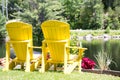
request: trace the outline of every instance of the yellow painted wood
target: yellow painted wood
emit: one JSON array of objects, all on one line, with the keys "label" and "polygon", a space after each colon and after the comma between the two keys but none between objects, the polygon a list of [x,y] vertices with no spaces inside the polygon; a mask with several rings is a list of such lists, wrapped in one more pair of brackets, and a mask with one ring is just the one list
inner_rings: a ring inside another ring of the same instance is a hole
[{"label": "yellow painted wood", "polygon": [[[40,47],[35,47],[33,46],[32,33],[32,25],[31,25],[27,23],[25,23],[21,21],[17,21],[13,20],[15,21],[8,21],[6,24],[6,29],[8,33],[8,37],[10,38],[6,43],[6,64],[4,70],[6,70],[13,69],[17,64],[21,64],[21,68],[23,68],[24,66],[22,65],[25,65],[25,70],[27,72],[33,71],[36,68],[35,65],[38,65],[34,62],[32,61],[36,58],[33,57],[33,48],[42,48]],[[10,60],[9,62],[10,57],[10,48],[11,46],[14,50],[16,56],[17,57],[10,62]],[[40,61],[42,60],[38,59],[36,60],[40,65]]]},{"label": "yellow painted wood", "polygon": [[[54,70],[55,68],[56,70],[56,64],[64,64],[64,68],[63,72],[66,74],[70,73],[77,67],[75,66],[79,66],[79,71],[81,70],[80,65],[81,60],[83,55],[83,53],[86,49],[87,48],[76,47],[72,47],[69,45],[70,43],[69,44],[70,40],[70,25],[67,23],[56,20],[50,20],[43,22],[41,26],[43,33],[45,39],[44,40],[42,44],[43,46],[42,50],[42,54],[43,56],[41,57],[45,59],[42,59],[42,72],[45,72],[46,67],[52,67],[50,66],[45,66],[50,63],[50,64],[54,64],[55,66]],[[76,58],[72,59],[70,59],[70,48],[76,48],[80,51],[79,52]],[[46,56],[49,52],[50,56],[49,60],[48,58],[47,60]]]},{"label": "yellow painted wood", "polygon": [[8,70],[9,69],[9,65],[10,59],[9,61],[10,57],[10,47],[9,43],[6,43],[6,58],[5,69]]},{"label": "yellow painted wood", "polygon": [[68,23],[61,22],[56,20],[52,20],[52,22],[50,19],[49,21],[45,21],[41,26],[43,27],[41,27],[44,35],[44,38],[47,40],[63,40],[71,38],[70,37],[70,31],[69,30],[70,28]]}]

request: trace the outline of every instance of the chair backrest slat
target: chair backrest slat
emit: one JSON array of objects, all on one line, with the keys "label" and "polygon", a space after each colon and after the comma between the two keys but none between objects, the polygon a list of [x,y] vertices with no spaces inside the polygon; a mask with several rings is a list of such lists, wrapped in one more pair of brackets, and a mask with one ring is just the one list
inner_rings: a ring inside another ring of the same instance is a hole
[{"label": "chair backrest slat", "polygon": [[[28,43],[31,47],[32,45],[32,25],[19,21],[10,21],[6,23],[6,29],[8,33],[8,35],[10,39],[10,41],[17,41],[15,42],[19,41],[23,41],[28,40],[31,42],[25,43],[11,43],[17,58],[20,60],[26,60],[27,46]],[[34,54],[31,54],[31,60],[33,55]]]},{"label": "chair backrest slat", "polygon": [[63,40],[71,38],[70,37],[70,28],[68,23],[62,22],[55,20],[49,20],[51,21],[46,21],[41,25],[44,36],[45,39],[48,40]]},{"label": "chair backrest slat", "polygon": [[70,44],[69,43],[70,35],[70,27],[68,23],[63,22],[55,20],[50,20],[43,22],[41,26],[44,36],[45,40],[50,51],[50,56],[53,61],[58,62],[63,62],[64,60],[64,54],[66,50],[65,49],[66,45]]}]

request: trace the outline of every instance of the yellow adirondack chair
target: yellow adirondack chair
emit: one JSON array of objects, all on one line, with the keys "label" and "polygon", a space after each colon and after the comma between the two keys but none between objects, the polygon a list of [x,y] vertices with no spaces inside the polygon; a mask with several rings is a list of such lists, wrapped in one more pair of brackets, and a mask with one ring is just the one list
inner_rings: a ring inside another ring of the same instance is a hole
[{"label": "yellow adirondack chair", "polygon": [[[37,56],[37,57],[33,55],[33,48],[42,48],[40,47],[34,47],[32,41],[32,25],[25,23],[21,21],[17,21],[13,20],[12,21],[8,21],[6,24],[6,29],[8,33],[8,35],[10,39],[10,41],[9,39],[6,43],[6,59],[5,68],[2,70],[7,71],[13,69],[14,69],[14,67],[18,65],[19,64],[20,64],[22,69],[24,69],[24,65],[25,67],[25,71],[28,72],[32,71],[36,68],[37,68],[38,65],[41,64],[40,61],[40,57]],[[16,55],[16,58],[11,61],[10,60],[10,47],[12,47],[13,48]]]},{"label": "yellow adirondack chair", "polygon": [[[39,71],[44,72],[51,67],[50,64],[54,64],[54,70],[58,69],[57,68],[57,64],[63,64],[64,66],[64,73],[67,74],[71,73],[74,69],[78,66],[79,71],[81,71],[81,61],[83,53],[86,49],[87,48],[76,47],[72,47],[69,45],[70,39],[70,27],[68,23],[63,22],[55,20],[50,20],[43,22],[41,26],[43,33],[45,39],[44,40],[42,43],[43,43],[42,54],[42,69]],[[74,48],[79,50],[79,52],[77,56],[70,55],[70,48]],[[49,52],[50,57],[46,59],[46,57],[48,54]]]}]

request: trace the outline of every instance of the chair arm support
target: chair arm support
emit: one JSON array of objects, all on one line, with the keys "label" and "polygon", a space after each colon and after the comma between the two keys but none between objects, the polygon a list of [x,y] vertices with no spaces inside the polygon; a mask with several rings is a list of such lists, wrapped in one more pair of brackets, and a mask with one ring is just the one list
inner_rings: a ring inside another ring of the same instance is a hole
[{"label": "chair arm support", "polygon": [[22,41],[7,41],[7,43],[27,43],[31,41],[29,40],[26,40]]},{"label": "chair arm support", "polygon": [[78,57],[78,59],[77,60],[83,59],[82,58],[84,54],[84,51],[88,49],[86,48],[79,48]]},{"label": "chair arm support", "polygon": [[29,48],[31,48],[42,49],[42,47],[34,46],[29,46]]}]

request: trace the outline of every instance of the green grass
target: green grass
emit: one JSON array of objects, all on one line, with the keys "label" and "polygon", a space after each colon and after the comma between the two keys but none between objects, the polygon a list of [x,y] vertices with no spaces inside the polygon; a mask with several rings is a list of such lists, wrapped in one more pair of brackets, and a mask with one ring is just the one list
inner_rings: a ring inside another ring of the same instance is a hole
[{"label": "green grass", "polygon": [[30,72],[26,72],[19,70],[14,70],[6,72],[2,72],[1,68],[0,70],[0,80],[120,80],[120,77],[108,75],[102,74],[97,74],[84,72],[80,73],[79,72],[75,72],[75,71],[70,74],[64,74],[61,72],[49,72],[51,71],[43,73],[39,73],[38,71]]},{"label": "green grass", "polygon": [[[106,34],[105,31],[106,30],[71,30],[70,33],[71,31],[71,35],[76,34],[78,36],[84,36],[90,34],[92,34],[94,36],[99,36],[105,34]],[[108,32],[107,34],[112,35],[110,36],[115,35],[120,35],[120,30],[110,30],[109,34]]]}]

